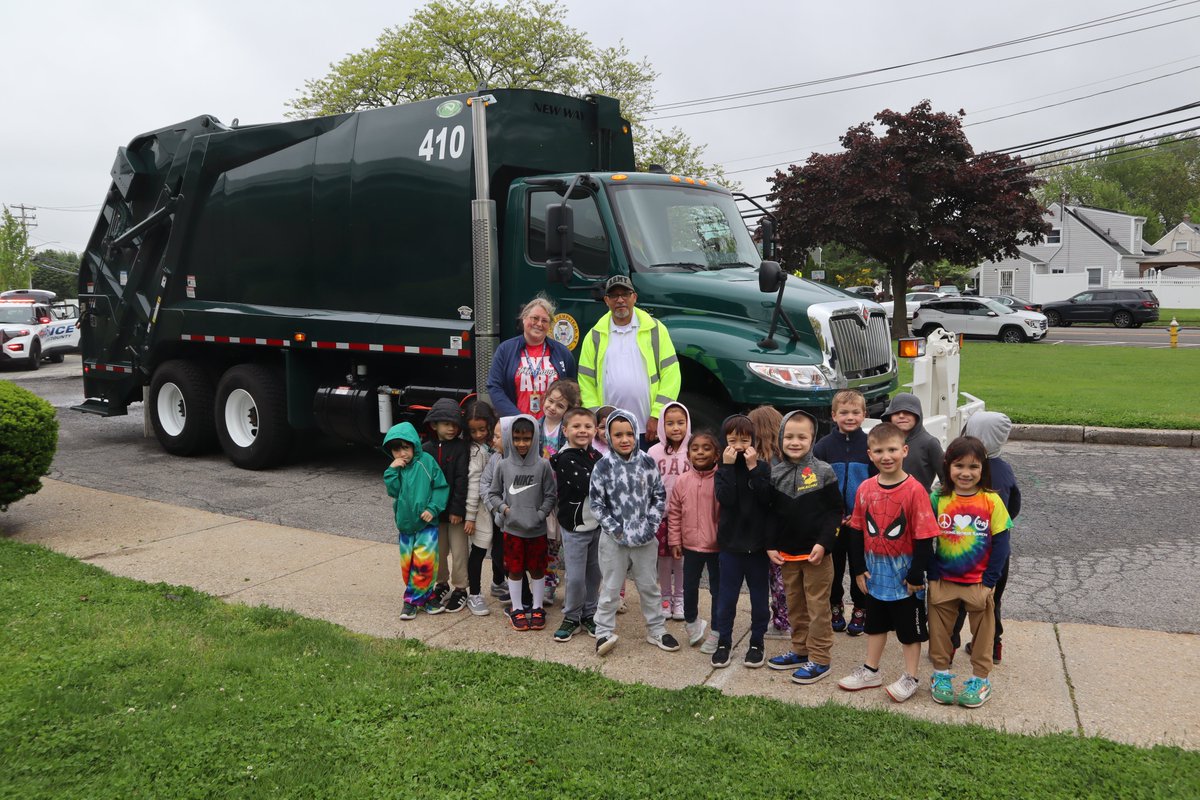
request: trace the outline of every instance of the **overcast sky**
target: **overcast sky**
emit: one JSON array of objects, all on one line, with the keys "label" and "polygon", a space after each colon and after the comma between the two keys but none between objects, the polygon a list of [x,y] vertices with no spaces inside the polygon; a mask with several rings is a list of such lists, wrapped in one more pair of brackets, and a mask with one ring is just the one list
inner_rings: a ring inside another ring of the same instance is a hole
[{"label": "overcast sky", "polygon": [[[1184,0],[1153,5],[1153,0],[954,2],[947,0],[734,3],[714,0],[565,0],[569,22],[600,46],[625,42],[635,56],[648,57],[658,72],[656,102],[667,103],[794,84],[926,59],[1041,33],[1137,9],[1160,13],[1033,42],[861,78],[717,104],[721,106],[767,101],[766,105],[659,121],[660,126],[678,125],[707,148],[706,160],[723,164],[751,195],[764,191],[775,162],[802,162],[812,150],[835,151],[838,135],[884,108],[905,110],[927,97],[937,111],[967,110],[968,135],[977,150],[997,149],[1157,112],[1200,99],[1200,17],[1200,3]],[[384,27],[404,24],[418,3],[401,0],[344,0],[316,3],[305,0],[208,0],[202,3],[3,0],[0,4],[0,56],[4,123],[0,128],[0,204],[38,206],[31,242],[37,246],[81,251],[93,228],[117,147],[139,133],[206,113],[244,123],[279,121],[306,79],[325,75],[330,63],[372,44]],[[954,68],[1164,23],[1163,27],[996,64],[808,99],[788,97]],[[971,123],[1107,90],[1137,81],[1149,81],[1139,86],[993,122]]]}]

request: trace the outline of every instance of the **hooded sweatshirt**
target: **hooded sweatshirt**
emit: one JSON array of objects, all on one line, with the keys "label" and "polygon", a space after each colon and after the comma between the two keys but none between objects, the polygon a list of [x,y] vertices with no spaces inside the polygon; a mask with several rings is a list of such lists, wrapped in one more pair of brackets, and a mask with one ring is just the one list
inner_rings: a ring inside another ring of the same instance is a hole
[{"label": "hooded sweatshirt", "polygon": [[719,512],[715,491],[716,465],[704,472],[693,468],[677,478],[668,500],[668,546],[680,546],[692,551],[707,553],[717,552],[717,536]]},{"label": "hooded sweatshirt", "polygon": [[[666,494],[661,475],[653,459],[635,447],[628,457],[621,456],[614,447],[597,463],[592,475],[590,490],[590,502],[592,513],[599,521],[602,532],[610,536],[620,545],[631,547],[641,546],[655,540],[655,534],[665,514]],[[610,444],[612,425],[620,419],[628,423],[637,431],[637,423],[632,412],[617,408],[606,419],[606,430]]]},{"label": "hooded sweatshirt", "polygon": [[768,530],[771,523],[771,468],[763,459],[758,460],[753,471],[748,468],[744,453],[739,453],[733,465],[724,463],[722,455],[729,444],[724,433],[731,419],[739,416],[749,420],[745,415],[732,415],[722,422],[719,440],[719,461],[716,478],[716,495],[720,508],[718,528],[718,544],[721,551],[733,553],[758,553],[767,550]]},{"label": "hooded sweatshirt", "polygon": [[[553,470],[547,460],[541,457],[539,426],[534,416],[521,414],[506,426],[502,423],[502,440],[504,455],[495,468],[486,501],[488,508],[500,519],[503,532],[522,538],[534,538],[547,534],[546,520],[557,501],[557,486]],[[532,444],[524,456],[519,454],[513,444],[513,424],[522,419],[532,424]]]},{"label": "hooded sweatshirt", "polygon": [[550,460],[555,472],[558,488],[558,505],[557,518],[563,529],[573,532],[592,532],[598,525],[598,521],[593,515],[590,508],[590,489],[592,473],[601,455],[590,443],[584,448],[569,446],[554,454]]},{"label": "hooded sweatshirt", "polygon": [[920,400],[912,393],[902,392],[894,396],[885,412],[880,418],[884,421],[891,421],[891,415],[898,411],[907,411],[916,415],[917,422],[913,429],[906,435],[906,441],[909,451],[903,462],[903,470],[917,479],[929,491],[936,476],[942,483],[946,482],[945,476],[941,475],[943,462],[943,449],[938,440],[923,428],[923,416]]},{"label": "hooded sweatshirt", "polygon": [[802,411],[793,411],[783,417],[778,437],[778,447],[784,460],[771,469],[773,523],[768,547],[789,556],[807,556],[818,543],[827,551],[832,550],[842,515],[843,504],[837,478],[830,465],[815,458],[811,450],[798,460],[791,460],[783,449],[784,431],[789,420],[798,415],[806,417],[811,421],[813,432],[817,430],[816,419]]},{"label": "hooded sweatshirt", "polygon": [[470,456],[468,443],[461,438],[462,418],[458,405],[450,398],[441,398],[434,403],[427,414],[424,421],[428,427],[437,422],[452,422],[460,427],[460,435],[452,439],[443,441],[434,434],[433,438],[424,444],[424,450],[433,457],[443,472],[450,487],[450,496],[444,512],[440,515],[439,521],[446,522],[451,514],[466,517],[467,488],[470,465]]},{"label": "hooded sweatshirt", "polygon": [[992,490],[999,495],[1010,516],[1015,519],[1019,515],[1021,504],[1021,494],[1012,468],[1000,455],[1002,447],[1007,441],[1012,427],[1011,419],[1000,412],[980,411],[969,417],[964,428],[964,435],[973,436],[981,440],[987,451],[991,480]]},{"label": "hooded sweatshirt", "polygon": [[[660,471],[667,494],[670,495],[677,479],[692,468],[687,456],[692,430],[690,414],[687,408],[681,403],[672,401],[666,404],[658,418],[659,441],[649,448],[648,455],[654,460]],[[683,440],[673,452],[668,453],[665,441],[665,429],[663,419],[668,411],[676,407],[684,413],[686,422]]]},{"label": "hooded sweatshirt", "polygon": [[416,533],[434,523],[420,519],[421,513],[427,510],[436,518],[444,509],[448,500],[449,488],[445,477],[433,458],[422,450],[419,436],[411,423],[403,422],[391,427],[383,439],[382,449],[390,458],[394,458],[389,444],[399,439],[411,444],[414,452],[412,460],[402,468],[389,466],[383,473],[383,479],[389,496],[393,498],[393,508],[397,530],[402,533]]},{"label": "hooded sweatshirt", "polygon": [[478,533],[490,535],[493,529],[492,518],[484,503],[481,488],[482,478],[490,459],[494,452],[488,443],[479,443],[472,441],[469,445],[469,455],[468,486],[465,520],[474,522]]}]

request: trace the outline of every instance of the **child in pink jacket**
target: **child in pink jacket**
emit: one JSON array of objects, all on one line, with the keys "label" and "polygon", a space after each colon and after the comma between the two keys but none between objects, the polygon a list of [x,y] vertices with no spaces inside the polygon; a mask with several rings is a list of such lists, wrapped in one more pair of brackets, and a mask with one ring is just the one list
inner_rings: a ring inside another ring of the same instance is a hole
[{"label": "child in pink jacket", "polygon": [[683,561],[683,596],[685,628],[690,646],[703,640],[700,651],[707,654],[715,652],[719,641],[715,629],[705,638],[706,621],[698,618],[699,583],[702,572],[707,567],[712,617],[716,615],[719,574],[717,537],[718,507],[715,494],[715,479],[719,448],[716,437],[707,431],[692,434],[687,450],[691,469],[678,477],[670,493],[667,512],[668,542],[673,557]]}]

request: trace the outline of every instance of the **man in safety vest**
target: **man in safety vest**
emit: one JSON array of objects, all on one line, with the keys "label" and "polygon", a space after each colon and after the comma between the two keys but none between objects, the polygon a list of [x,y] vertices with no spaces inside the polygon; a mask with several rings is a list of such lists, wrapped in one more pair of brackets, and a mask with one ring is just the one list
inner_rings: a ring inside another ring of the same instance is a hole
[{"label": "man in safety vest", "polygon": [[578,378],[583,406],[595,409],[609,405],[634,411],[644,441],[656,441],[658,418],[665,404],[677,400],[681,384],[680,368],[674,347],[666,327],[644,311],[636,308],[637,294],[630,277],[616,274],[607,281],[604,299],[609,311],[584,338],[578,364]]}]

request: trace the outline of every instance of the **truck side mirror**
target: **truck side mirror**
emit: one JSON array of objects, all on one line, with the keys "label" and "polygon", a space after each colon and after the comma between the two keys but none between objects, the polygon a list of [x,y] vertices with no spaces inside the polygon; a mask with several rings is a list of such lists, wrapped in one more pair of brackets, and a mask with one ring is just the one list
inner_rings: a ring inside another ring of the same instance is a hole
[{"label": "truck side mirror", "polygon": [[766,259],[774,259],[774,245],[775,225],[773,220],[767,217],[763,217],[759,224],[761,236],[763,257]]},{"label": "truck side mirror", "polygon": [[568,284],[573,271],[573,264],[570,258],[573,247],[573,209],[565,203],[557,203],[548,207],[546,213],[546,258],[547,282]]},{"label": "truck side mirror", "polygon": [[758,272],[759,286],[761,292],[768,293],[772,293],[777,291],[782,286],[784,279],[784,274],[778,262],[767,260],[761,262]]}]

